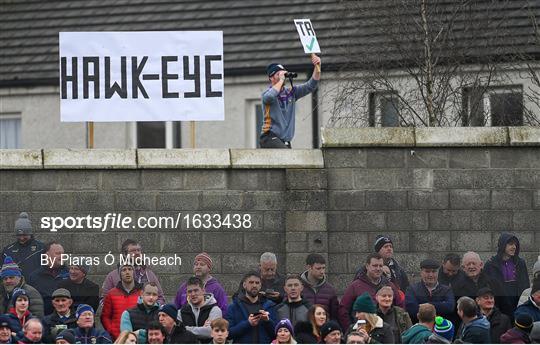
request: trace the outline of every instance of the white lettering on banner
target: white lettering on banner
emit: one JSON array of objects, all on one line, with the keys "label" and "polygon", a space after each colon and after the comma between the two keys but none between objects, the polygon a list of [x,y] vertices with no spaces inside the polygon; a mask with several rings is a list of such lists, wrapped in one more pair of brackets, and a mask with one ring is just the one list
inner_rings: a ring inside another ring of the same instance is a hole
[{"label": "white lettering on banner", "polygon": [[110,122],[115,121],[169,121],[180,120],[209,121],[224,120],[223,39],[221,31],[157,32],[82,32],[60,33],[60,72],[61,120],[69,122],[78,121]]}]

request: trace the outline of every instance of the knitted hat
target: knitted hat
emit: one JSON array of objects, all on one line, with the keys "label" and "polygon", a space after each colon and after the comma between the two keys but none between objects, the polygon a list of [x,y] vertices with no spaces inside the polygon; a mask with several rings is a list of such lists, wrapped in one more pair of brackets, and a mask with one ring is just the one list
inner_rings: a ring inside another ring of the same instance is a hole
[{"label": "knitted hat", "polygon": [[83,264],[79,264],[81,265],[72,265],[72,266],[76,267],[82,271],[85,275],[87,275],[89,270],[89,265]]},{"label": "knitted hat", "polygon": [[321,334],[321,338],[324,340],[325,337],[332,332],[336,330],[339,330],[341,333],[341,329],[338,323],[332,320],[330,320],[323,324],[320,329]]},{"label": "knitted hat", "polygon": [[287,318],[281,320],[276,324],[275,329],[275,334],[277,335],[279,329],[282,328],[287,328],[291,334],[293,336],[294,336],[294,332],[292,324],[289,319],[285,319]]},{"label": "knitted hat", "polygon": [[212,268],[213,263],[211,258],[206,252],[202,252],[195,257],[195,261],[199,260],[205,263],[209,268],[209,269],[213,269]]},{"label": "knitted hat", "polygon": [[376,307],[371,297],[368,292],[364,292],[363,294],[357,297],[353,305],[352,310],[355,312],[362,312],[374,314],[377,312]]},{"label": "knitted hat", "polygon": [[72,297],[70,291],[64,288],[58,288],[60,289],[56,289],[52,294],[52,298],[63,297],[71,299]]},{"label": "knitted hat", "polygon": [[0,278],[10,277],[14,276],[16,277],[20,277],[22,276],[22,272],[18,265],[13,261],[12,257],[8,256],[6,256],[4,260],[4,262],[0,271]]},{"label": "knitted hat", "polygon": [[21,288],[15,288],[13,291],[11,301],[13,306],[15,306],[16,302],[19,297],[23,297],[26,298],[28,302],[28,307],[30,303],[30,300],[27,291]]},{"label": "knitted hat", "polygon": [[522,313],[520,313],[516,315],[514,323],[516,327],[526,332],[526,333],[530,333],[532,329],[533,325],[533,321],[532,317],[528,314]]},{"label": "knitted hat", "polygon": [[540,277],[534,279],[532,284],[531,289],[530,295],[532,296],[535,292],[540,290]]},{"label": "knitted hat", "polygon": [[0,327],[6,327],[10,329],[11,330],[13,330],[8,316],[5,314],[0,314]]},{"label": "knitted hat", "polygon": [[15,222],[15,229],[16,235],[31,235],[32,233],[32,226],[27,213],[25,212],[21,212],[18,218]]},{"label": "knitted hat", "polygon": [[178,316],[178,310],[174,304],[166,304],[159,307],[159,312],[162,312],[166,314],[176,321]]},{"label": "knitted hat", "polygon": [[389,243],[393,244],[392,240],[388,237],[382,235],[378,235],[376,238],[374,245],[375,253],[378,253],[383,246],[388,243]]},{"label": "knitted hat", "polygon": [[79,318],[84,312],[89,311],[93,313],[95,316],[95,312],[94,310],[90,305],[86,304],[79,304],[77,307],[75,315],[78,320]]},{"label": "knitted hat", "polygon": [[72,330],[68,329],[61,331],[56,337],[55,340],[64,340],[70,344],[75,344],[76,342],[75,334],[74,334]]},{"label": "knitted hat", "polygon": [[453,339],[455,330],[452,322],[438,315],[435,319],[434,333],[450,341],[454,340]]}]

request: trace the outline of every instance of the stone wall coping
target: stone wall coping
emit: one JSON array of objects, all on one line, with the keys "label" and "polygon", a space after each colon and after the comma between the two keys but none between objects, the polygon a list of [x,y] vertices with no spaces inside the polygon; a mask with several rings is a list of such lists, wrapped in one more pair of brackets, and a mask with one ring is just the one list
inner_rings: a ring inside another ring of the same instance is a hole
[{"label": "stone wall coping", "polygon": [[321,128],[323,147],[412,147],[478,147],[501,146],[540,146],[540,127],[444,127],[414,128]]},{"label": "stone wall coping", "polygon": [[297,149],[291,150],[261,149],[127,149],[57,149],[27,150],[21,149],[19,150],[0,150],[0,170],[19,169],[225,169],[229,168],[236,169],[262,168],[267,169],[300,168],[324,168],[322,150]]},{"label": "stone wall coping", "polygon": [[2,149],[0,152],[0,169],[39,169],[43,168],[42,164],[42,154],[41,150],[17,149]]},{"label": "stone wall coping", "polygon": [[169,169],[187,168],[210,169],[217,169],[230,168],[231,164],[230,153],[228,149],[137,149],[137,166],[142,169],[148,168]]}]

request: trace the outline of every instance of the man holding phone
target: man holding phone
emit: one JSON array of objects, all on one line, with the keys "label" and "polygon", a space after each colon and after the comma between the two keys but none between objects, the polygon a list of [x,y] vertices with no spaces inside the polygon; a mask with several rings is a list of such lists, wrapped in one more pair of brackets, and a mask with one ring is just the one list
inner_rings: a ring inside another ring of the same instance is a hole
[{"label": "man holding phone", "polygon": [[229,323],[229,335],[233,340],[234,343],[268,344],[274,339],[274,330],[276,317],[273,312],[274,303],[268,300],[261,300],[259,293],[261,289],[261,278],[258,272],[253,271],[246,274],[242,281],[242,287],[244,294],[239,294],[228,308],[227,319]]}]

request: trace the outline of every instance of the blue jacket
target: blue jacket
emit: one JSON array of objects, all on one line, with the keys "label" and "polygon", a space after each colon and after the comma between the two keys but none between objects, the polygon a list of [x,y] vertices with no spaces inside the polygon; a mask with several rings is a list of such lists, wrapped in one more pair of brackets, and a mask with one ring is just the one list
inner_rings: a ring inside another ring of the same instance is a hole
[{"label": "blue jacket", "polygon": [[50,273],[51,271],[46,266],[42,266],[41,268],[33,272],[30,277],[28,284],[36,288],[36,289],[41,295],[43,299],[44,307],[44,315],[48,315],[54,312],[54,309],[52,305],[52,293],[59,287],[59,283],[64,280],[69,279],[69,269],[65,266],[60,267],[56,276],[54,276]]},{"label": "blue jacket", "polygon": [[88,330],[82,329],[78,327],[74,330],[76,342],[78,344],[112,344],[111,336],[105,330],[101,330],[94,328],[94,327]]},{"label": "blue jacket", "polygon": [[435,306],[438,315],[447,318],[454,313],[455,300],[454,295],[450,287],[440,284],[430,293],[422,281],[411,285],[410,285],[406,292],[405,303],[406,309],[412,320],[417,320],[417,315],[420,304],[429,303]]},{"label": "blue jacket", "polygon": [[533,319],[533,322],[537,322],[540,321],[540,306],[537,306],[532,300],[530,296],[529,299],[523,304],[517,308],[514,314],[516,316],[522,313],[530,315]]},{"label": "blue jacket", "polygon": [[40,256],[44,251],[45,245],[41,242],[33,238],[33,234],[31,239],[22,245],[17,241],[7,246],[3,250],[2,263],[6,256],[10,256],[18,265],[22,271],[24,277],[28,281],[31,273],[41,267]]},{"label": "blue jacket", "polygon": [[269,321],[263,322],[259,322],[258,326],[258,339],[253,339],[256,335],[255,328],[250,325],[248,321],[248,312],[241,300],[242,296],[234,299],[232,304],[228,306],[227,319],[229,323],[229,337],[232,338],[234,343],[241,343],[254,344],[252,343],[269,344],[275,337],[275,330],[274,330],[276,319],[274,308],[273,308],[275,304],[269,300],[263,303],[262,307],[265,311],[270,312]]},{"label": "blue jacket", "polygon": [[482,344],[491,344],[490,329],[490,324],[486,317],[481,316],[464,325],[460,339],[465,343]]}]

